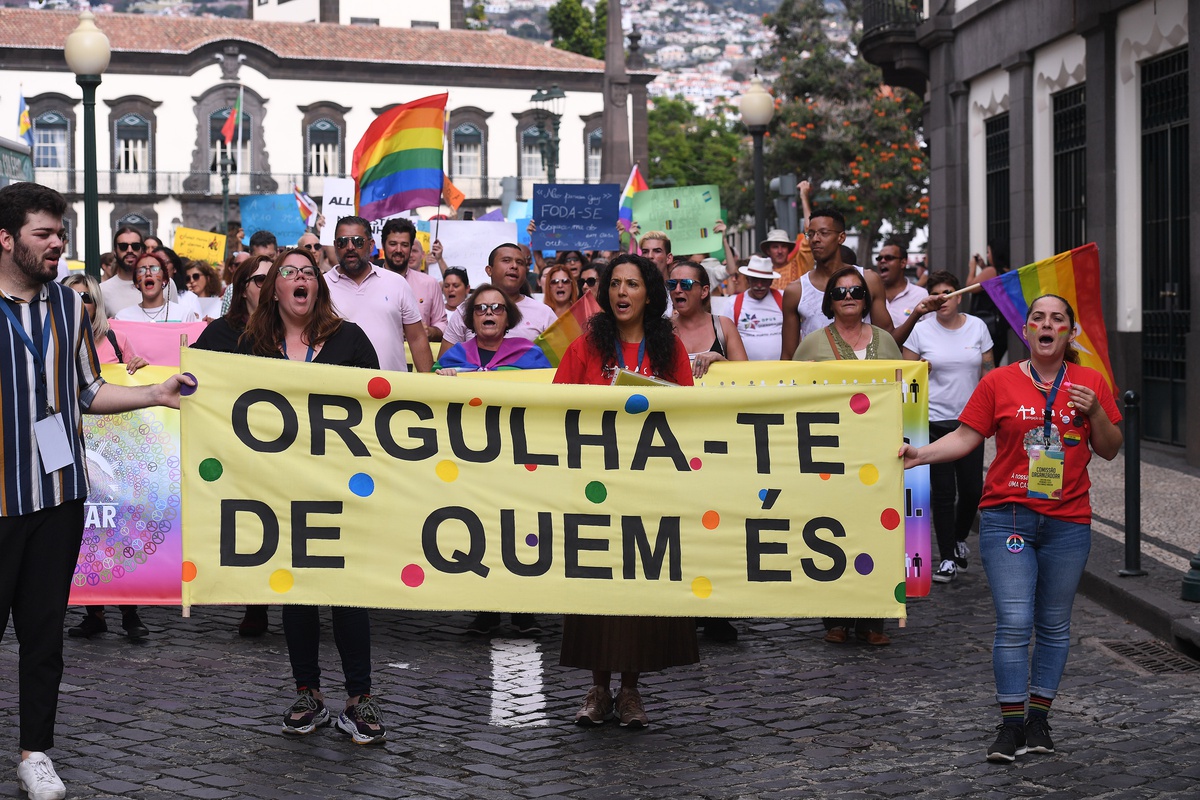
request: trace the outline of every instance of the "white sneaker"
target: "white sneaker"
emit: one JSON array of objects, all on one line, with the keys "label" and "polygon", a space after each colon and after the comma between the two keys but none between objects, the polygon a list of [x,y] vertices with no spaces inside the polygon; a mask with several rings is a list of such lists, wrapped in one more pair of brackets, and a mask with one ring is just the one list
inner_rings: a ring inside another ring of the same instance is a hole
[{"label": "white sneaker", "polygon": [[63,800],[66,796],[65,786],[56,773],[51,760],[44,752],[32,752],[28,758],[21,761],[17,769],[17,774],[21,789],[27,793],[29,800]]},{"label": "white sneaker", "polygon": [[947,559],[942,561],[938,569],[933,573],[932,578],[933,582],[949,583],[955,578],[957,570],[956,563],[952,560]]}]

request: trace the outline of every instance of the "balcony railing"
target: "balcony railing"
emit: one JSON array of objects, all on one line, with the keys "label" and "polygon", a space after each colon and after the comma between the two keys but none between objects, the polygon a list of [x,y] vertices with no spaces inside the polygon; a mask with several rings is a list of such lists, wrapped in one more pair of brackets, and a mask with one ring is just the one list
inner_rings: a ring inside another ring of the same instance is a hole
[{"label": "balcony railing", "polygon": [[928,53],[917,41],[917,27],[924,22],[923,5],[919,0],[865,0],[862,8],[863,34],[858,48],[863,59],[881,68],[885,84],[906,87],[919,95],[924,95],[929,75]]},{"label": "balcony railing", "polygon": [[918,0],[865,0],[863,7],[863,31],[864,37],[879,33],[903,30],[912,31],[924,20],[923,3]]}]

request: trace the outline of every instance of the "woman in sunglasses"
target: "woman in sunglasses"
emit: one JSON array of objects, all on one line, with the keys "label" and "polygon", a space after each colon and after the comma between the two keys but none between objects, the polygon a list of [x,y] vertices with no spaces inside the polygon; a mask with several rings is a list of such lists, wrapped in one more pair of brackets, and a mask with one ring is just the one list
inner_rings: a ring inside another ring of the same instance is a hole
[{"label": "woman in sunglasses", "polygon": [[[822,304],[822,313],[833,320],[829,325],[804,337],[795,352],[794,360],[803,361],[902,359],[901,352],[890,333],[863,320],[871,310],[872,298],[864,277],[855,267],[847,267],[833,274],[827,283]],[[858,639],[874,646],[890,645],[890,639],[883,631],[883,619],[824,618],[825,641],[834,644],[846,643],[851,627]]]},{"label": "woman in sunglasses", "polygon": [[220,316],[223,289],[216,271],[211,265],[201,261],[190,261],[185,261],[185,273],[187,289],[195,295],[201,307],[203,318],[210,321]]},{"label": "woman in sunglasses", "polygon": [[571,307],[579,298],[578,288],[575,279],[566,265],[556,263],[547,267],[544,277],[545,292],[544,299],[545,304],[553,310],[556,316],[560,317],[569,311]]},{"label": "woman in sunglasses", "polygon": [[122,309],[115,315],[114,319],[125,321],[162,323],[169,322],[193,322],[198,320],[197,313],[174,302],[168,302],[165,292],[169,278],[169,270],[170,262],[161,249],[144,253],[136,260],[134,268],[134,281],[141,295],[141,301],[135,305]]},{"label": "woman in sunglasses", "polygon": [[713,315],[710,311],[710,277],[707,270],[696,262],[684,261],[673,266],[666,284],[674,310],[672,317],[675,333],[687,348],[694,378],[704,377],[713,362],[720,360],[745,361],[748,357],[735,323],[727,317]]},{"label": "woman in sunglasses", "polygon": [[258,305],[261,288],[272,263],[270,256],[261,255],[241,260],[234,270],[227,292],[230,296],[230,304],[226,314],[210,322],[193,346],[198,349],[231,353],[238,352],[238,341],[250,316]]},{"label": "woman in sunglasses", "polygon": [[464,304],[464,322],[474,337],[456,344],[444,353],[432,367],[438,375],[454,375],[460,371],[481,371],[507,369],[531,369],[548,368],[552,366],[541,349],[524,337],[505,337],[520,322],[521,315],[516,303],[489,283],[483,283],[471,292]]}]

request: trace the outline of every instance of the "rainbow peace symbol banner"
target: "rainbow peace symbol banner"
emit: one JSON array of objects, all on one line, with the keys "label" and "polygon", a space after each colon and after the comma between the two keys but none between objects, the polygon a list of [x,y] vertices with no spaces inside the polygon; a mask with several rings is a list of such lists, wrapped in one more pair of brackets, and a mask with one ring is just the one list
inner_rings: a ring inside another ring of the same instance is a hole
[{"label": "rainbow peace symbol banner", "polygon": [[198,384],[182,402],[183,604],[291,603],[416,609],[689,616],[818,616],[905,617],[904,484],[900,459],[902,386],[896,379],[829,382],[830,364],[795,365],[812,371],[787,392],[730,386],[721,390],[538,385],[362,370],[185,350],[181,366]]}]

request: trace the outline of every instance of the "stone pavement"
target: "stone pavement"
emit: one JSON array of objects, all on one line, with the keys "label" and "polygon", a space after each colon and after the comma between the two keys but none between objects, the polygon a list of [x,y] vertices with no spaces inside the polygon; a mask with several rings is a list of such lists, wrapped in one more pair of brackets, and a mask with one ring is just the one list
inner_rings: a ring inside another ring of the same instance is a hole
[{"label": "stone pavement", "polygon": [[[72,798],[502,798],[694,798],[1051,796],[1065,798],[1195,798],[1200,773],[1200,673],[1152,674],[1108,649],[1106,640],[1140,647],[1150,636],[1081,596],[1076,603],[1073,652],[1051,721],[1058,754],[1022,757],[1007,767],[983,760],[996,723],[990,660],[992,611],[981,567],[975,562],[952,585],[935,585],[932,597],[911,603],[908,627],[893,633],[891,648],[824,644],[816,620],[740,620],[741,641],[728,646],[702,640],[700,665],[646,676],[644,690],[652,725],[645,732],[577,728],[569,723],[587,685],[584,672],[557,667],[559,621],[546,618],[548,633],[536,639],[471,640],[460,633],[471,615],[374,611],[375,685],[391,732],[383,747],[357,747],[329,728],[298,740],[280,735],[279,721],[292,696],[278,609],[271,609],[272,632],[260,640],[239,639],[235,630],[241,609],[199,608],[186,620],[173,607],[143,610],[153,637],[135,645],[112,633],[87,641],[67,639],[67,663],[55,758]],[[0,735],[16,749],[16,645],[9,629],[0,647]],[[336,652],[327,633],[322,649],[324,665],[336,665]],[[341,676],[330,668],[325,687],[336,698]],[[9,770],[0,796],[17,796],[15,778]]]}]

